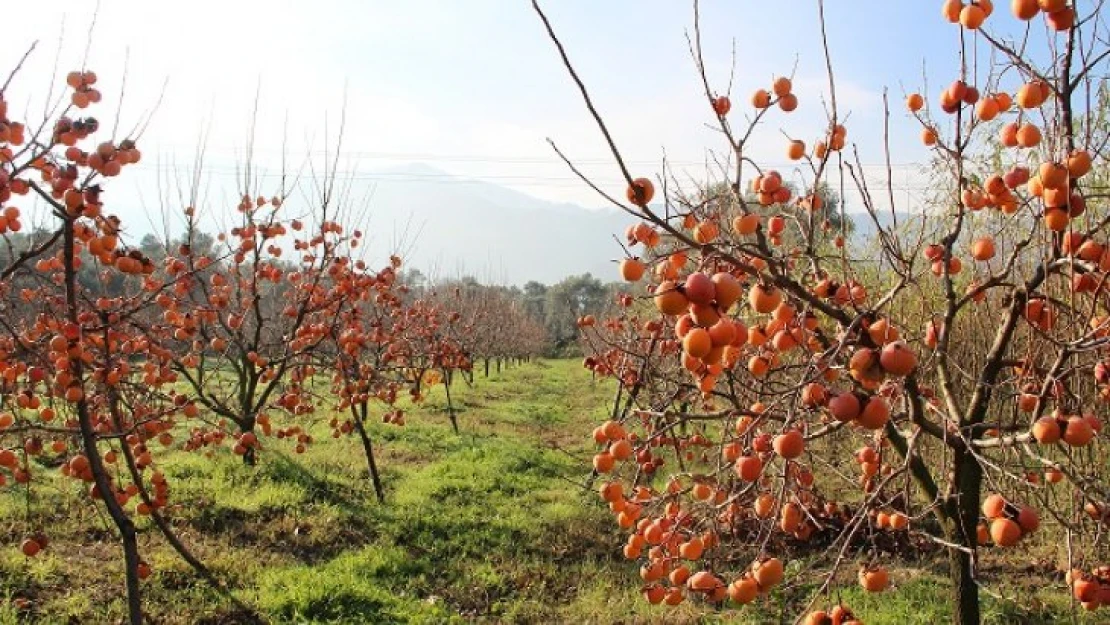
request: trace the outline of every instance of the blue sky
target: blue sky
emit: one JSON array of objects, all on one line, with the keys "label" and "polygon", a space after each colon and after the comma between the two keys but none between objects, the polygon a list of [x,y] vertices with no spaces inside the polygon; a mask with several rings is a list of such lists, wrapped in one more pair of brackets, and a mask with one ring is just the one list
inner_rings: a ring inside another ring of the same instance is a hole
[{"label": "blue sky", "polygon": [[[275,172],[284,141],[292,162],[325,148],[325,136],[334,136],[345,100],[346,110],[342,169],[366,176],[405,162],[422,161],[451,173],[506,185],[547,200],[596,206],[603,203],[556,162],[544,138],[551,137],[605,187],[621,194],[624,185],[527,0],[320,0],[316,1],[194,0],[187,2],[102,0],[88,64],[98,71],[108,104],[100,115],[113,109],[127,57],[127,87],[121,118],[126,129],[166,93],[141,144],[146,155],[141,174],[119,182],[118,197],[135,197],[148,206],[160,192],[155,178],[180,176],[206,124],[211,130],[206,166],[210,202],[229,194],[236,163],[242,159],[256,88],[260,91],[257,159]],[[654,175],[664,147],[672,160],[696,176],[710,149],[720,149],[684,39],[692,18],[691,2],[676,0],[546,0],[544,6],[637,174]],[[901,104],[905,89],[919,89],[924,62],[935,90],[956,76],[958,28],[941,21],[938,0],[827,0],[826,14],[842,112],[850,112],[849,139],[859,143],[864,163],[881,162],[882,89],[891,90],[895,142],[892,149],[899,189],[920,189],[912,165],[928,158]],[[780,129],[811,143],[825,125],[820,100],[827,89],[814,0],[781,0],[771,3],[703,0],[703,36],[712,85],[722,90],[727,83],[732,42],[737,46],[734,117],[747,113],[748,94],[795,67],[800,107],[794,115],[773,114],[751,145],[756,157],[782,164],[786,141]],[[9,67],[34,38],[40,47],[9,96],[16,110],[43,92],[64,23],[60,69],[79,66],[95,4],[87,0],[55,0],[5,6],[6,23],[22,25],[0,40],[0,59]],[[1001,2],[988,25],[997,32],[1017,32],[1006,2]]]}]

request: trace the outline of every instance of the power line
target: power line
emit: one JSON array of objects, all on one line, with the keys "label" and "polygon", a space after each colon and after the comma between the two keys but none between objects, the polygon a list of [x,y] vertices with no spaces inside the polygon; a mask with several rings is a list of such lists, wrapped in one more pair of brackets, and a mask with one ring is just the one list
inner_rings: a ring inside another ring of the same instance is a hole
[{"label": "power line", "polygon": [[[583,183],[578,177],[571,175],[509,174],[460,175],[445,172],[421,172],[389,171],[371,172],[353,169],[330,171],[341,180],[384,182],[415,182],[469,184],[483,183],[534,186],[579,186]],[[221,165],[206,165],[199,168],[201,174],[220,176],[244,176],[244,170],[240,167]],[[154,164],[143,162],[135,167],[141,171],[174,172],[191,173],[196,170],[191,167],[179,167],[164,163]],[[252,178],[278,178],[293,175],[288,171],[267,171],[265,167],[254,166],[251,172]],[[595,183],[618,185],[624,184],[623,178],[611,177],[591,177]],[[899,186],[895,190],[924,190],[931,187]],[[871,186],[877,190],[887,190],[887,187]],[[903,168],[913,167],[915,164],[904,164]],[[781,168],[769,164],[768,169]],[[875,165],[875,167],[886,167],[886,165]]]},{"label": "power line", "polygon": [[[408,176],[401,174],[377,173],[360,173],[334,172],[338,179],[344,181],[413,184],[459,185],[482,185],[532,187],[585,188],[583,183],[578,177],[510,176],[456,176],[452,175],[430,176]],[[899,192],[923,192],[933,190],[933,186],[889,186],[869,185],[868,190],[873,192],[893,190]],[[617,188],[626,185],[625,180],[616,178],[608,179],[592,177],[591,181],[600,186]],[[260,172],[256,170],[250,174],[253,179],[263,178],[267,179],[280,178],[289,175],[277,172]],[[227,177],[241,175],[241,172],[203,169],[203,173]],[[848,192],[855,191],[853,186]]]},{"label": "power line", "polygon": [[[439,162],[459,163],[464,162],[502,164],[556,164],[562,166],[563,162],[554,155],[547,157],[534,157],[503,155],[475,154],[444,154],[416,152],[342,151],[337,154],[326,150],[308,150],[297,152],[298,155],[325,156],[329,158],[352,159],[359,158],[385,160],[409,161],[433,164]],[[714,169],[718,168],[718,162],[708,158],[685,158],[679,159],[667,158],[668,166],[687,167],[708,167]],[[894,163],[876,162],[860,164],[864,168],[885,168],[889,166],[895,169],[916,168],[923,168],[926,164],[918,162],[904,162]],[[611,156],[598,156],[571,159],[577,165],[616,165]],[[799,166],[800,162],[782,161],[769,161],[759,164],[765,169],[791,169]],[[659,167],[663,163],[662,159],[625,160],[626,164]],[[254,148],[253,153],[281,153],[278,149]],[[238,154],[244,151],[231,148],[220,148],[223,154]],[[205,152],[212,153],[210,148]]]}]

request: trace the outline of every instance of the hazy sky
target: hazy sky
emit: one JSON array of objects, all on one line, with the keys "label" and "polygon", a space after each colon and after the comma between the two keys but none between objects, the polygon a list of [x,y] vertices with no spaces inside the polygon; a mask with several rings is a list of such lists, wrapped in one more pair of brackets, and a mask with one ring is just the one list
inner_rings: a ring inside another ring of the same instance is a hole
[{"label": "hazy sky", "polygon": [[[201,128],[210,127],[206,165],[211,199],[228,191],[246,142],[254,99],[258,91],[258,159],[274,174],[285,139],[290,163],[300,164],[307,148],[324,151],[326,136],[334,137],[346,101],[342,168],[367,181],[390,178],[388,167],[417,160],[458,175],[499,183],[548,200],[596,206],[604,203],[555,160],[544,138],[551,137],[604,187],[621,195],[624,184],[527,0],[265,0],[101,0],[87,64],[98,72],[107,104],[98,109],[108,129],[126,68],[127,84],[119,126],[129,129],[164,96],[140,145],[145,155],[140,174],[118,181],[117,197],[139,196],[148,210],[158,192],[154,175],[181,171],[190,161]],[[655,175],[664,147],[671,161],[695,173],[719,144],[687,49],[686,32],[692,22],[691,2],[676,0],[547,0],[544,5],[637,175]],[[859,143],[863,163],[881,163],[882,90],[889,88],[893,107],[895,186],[903,196],[922,188],[913,166],[928,157],[918,142],[919,129],[903,110],[902,95],[921,86],[925,66],[935,91],[956,76],[958,29],[941,21],[938,0],[827,0],[828,29],[842,113],[849,113],[849,139]],[[772,114],[752,145],[756,157],[783,164],[786,132],[811,143],[823,127],[822,95],[827,90],[814,0],[764,2],[702,1],[704,41],[712,86],[722,92],[728,85],[732,45],[737,55],[733,118],[748,113],[750,92],[793,70],[800,107],[794,115]],[[57,54],[61,73],[81,64],[96,4],[90,0],[56,0],[12,3],[5,7],[5,37],[0,38],[0,61],[8,68],[36,38],[39,47],[8,95],[16,111],[29,101],[36,112]],[[988,24],[998,32],[1016,29],[1006,2],[997,2],[998,11]],[[434,174],[401,178],[453,183]]]}]

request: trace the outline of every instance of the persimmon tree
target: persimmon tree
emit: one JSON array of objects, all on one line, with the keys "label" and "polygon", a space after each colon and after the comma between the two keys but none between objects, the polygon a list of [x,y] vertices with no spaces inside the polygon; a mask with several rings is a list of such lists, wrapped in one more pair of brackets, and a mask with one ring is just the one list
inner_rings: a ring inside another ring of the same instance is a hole
[{"label": "persimmon tree", "polygon": [[416,406],[422,403],[431,389],[442,385],[453,431],[460,432],[450,390],[456,374],[471,375],[474,357],[526,359],[542,351],[544,344],[542,329],[537,321],[523,313],[520,304],[498,287],[470,283],[412,288],[400,280],[401,259],[393,255],[390,265],[375,273],[361,270],[345,274],[338,288],[351,294],[337,316],[333,333],[334,347],[320,354],[333,365],[332,394],[339,398],[337,410],[350,412],[350,419],[332,418],[333,437],[358,433],[379,503],[385,499],[367,423],[375,403],[382,407],[382,422],[402,427],[406,422],[404,399]]},{"label": "persimmon tree", "polygon": [[513,360],[524,360],[542,353],[548,339],[541,320],[534,318],[525,308],[519,297],[504,287],[484,285],[469,279],[454,283],[449,283],[437,286],[433,298],[444,308],[458,314],[460,321],[456,335],[463,349],[470,357],[471,362],[482,362],[485,376],[489,376],[490,364],[494,363],[499,371],[505,362]]},{"label": "persimmon tree", "polygon": [[464,345],[460,328],[462,317],[459,311],[446,308],[436,298],[434,290],[424,296],[410,300],[404,311],[402,321],[398,325],[407,353],[405,360],[407,364],[406,378],[412,385],[411,394],[414,400],[424,399],[426,388],[442,385],[445,395],[448,416],[455,434],[459,433],[458,421],[451,393],[451,388],[457,372],[470,372],[472,368],[472,357]]},{"label": "persimmon tree", "polygon": [[454,370],[470,368],[470,359],[454,336],[453,325],[461,319],[457,312],[447,311],[431,301],[411,298],[410,288],[397,280],[401,259],[393,255],[390,265],[375,273],[360,270],[345,274],[337,287],[351,294],[336,319],[336,325],[332,333],[334,352],[325,353],[333,371],[332,394],[339,399],[337,409],[349,412],[351,418],[342,420],[335,416],[330,422],[334,437],[355,433],[359,436],[378,501],[385,502],[384,490],[375,460],[373,442],[366,425],[375,402],[383,406],[382,422],[400,426],[405,425],[405,410],[397,403],[407,395],[412,404],[419,404],[426,398],[426,387],[443,383],[448,400],[448,409],[453,428],[458,434],[458,426],[450,400],[450,375]]},{"label": "persimmon tree", "polygon": [[[313,205],[304,210],[287,207],[283,190],[267,198],[258,194],[248,173],[236,211],[239,223],[217,237],[217,244],[209,250],[195,244],[200,234],[197,211],[193,206],[185,208],[186,232],[180,243],[168,246],[165,268],[167,279],[181,276],[174,289],[158,298],[165,322],[156,328],[156,340],[173,354],[173,369],[190,388],[190,394],[202,410],[216,419],[193,432],[193,447],[222,442],[227,434],[234,436],[233,449],[248,463],[254,463],[259,444],[256,426],[265,434],[294,439],[297,454],[313,441],[302,421],[315,410],[316,402],[309,386],[316,371],[315,353],[325,342],[340,305],[352,294],[339,288],[345,275],[354,270],[347,248],[357,247],[361,234],[358,230],[348,233],[334,217],[338,211],[327,191],[308,201]],[[285,414],[292,422],[287,426],[274,425],[270,414]]]},{"label": "persimmon tree", "polygon": [[[141,623],[140,581],[152,572],[139,553],[135,517],[148,516],[172,546],[208,581],[220,589],[213,575],[182,545],[162,515],[169,507],[169,486],[152,453],[174,443],[173,425],[191,416],[189,400],[175,390],[176,374],[170,369],[170,354],[151,340],[145,318],[157,299],[177,286],[157,278],[154,263],[122,238],[122,223],[104,204],[104,185],[142,157],[133,138],[105,137],[95,116],[86,110],[101,100],[96,73],[84,70],[69,72],[61,99],[48,103],[46,122],[32,128],[10,118],[4,95],[11,77],[0,92],[0,199],[6,256],[0,277],[2,391],[0,395],[0,486],[24,489],[29,499],[48,467],[60,466],[62,475],[80,485],[78,492],[107,514],[122,543],[130,622]],[[34,557],[50,545],[44,519],[27,518],[29,534],[19,546],[25,556]],[[17,205],[35,208],[41,218],[30,236],[16,237],[27,215]]]},{"label": "persimmon tree", "polygon": [[[383,364],[392,359],[393,353],[388,322],[400,309],[400,299],[394,289],[399,261],[395,256],[395,262],[375,275],[368,272],[351,272],[342,277],[338,288],[350,290],[352,296],[336,318],[336,326],[330,331],[334,349],[322,355],[331,362],[333,392],[339,399],[337,410],[348,410],[352,418],[345,420],[333,417],[330,423],[334,437],[357,432],[362,444],[368,470],[379,503],[384,502],[384,491],[374,455],[373,443],[366,426],[371,404],[375,399],[392,406],[398,398],[398,385],[387,372],[393,368]],[[398,412],[382,416],[387,423],[403,424],[403,415]]]},{"label": "persimmon tree", "polygon": [[[890,176],[878,183],[865,173],[838,101],[821,0],[815,3],[828,77],[826,131],[808,147],[792,137],[785,148],[798,165],[788,174],[760,166],[750,140],[757,131],[784,122],[800,104],[788,76],[776,77],[740,106],[705,71],[697,0],[689,46],[708,115],[723,137],[716,174],[697,189],[678,189],[668,169],[651,178],[629,170],[617,143],[537,1],[535,8],[608,145],[628,188],[618,195],[582,178],[637,221],[628,232],[632,248],[619,274],[643,291],[613,318],[585,325],[594,356],[586,364],[620,381],[611,419],[595,430],[594,474],[603,476],[599,491],[628,535],[624,556],[640,563],[646,600],[673,605],[689,598],[746,605],[779,585],[817,584],[799,623],[856,623],[848,608],[829,599],[845,580],[877,593],[890,587],[889,565],[898,544],[930,545],[948,554],[956,623],[980,623],[979,587],[991,585],[982,562],[1045,537],[1055,545],[1073,597],[1088,610],[1110,601],[1106,574],[1107,472],[1101,432],[1110,374],[1106,189],[1086,184],[1091,171],[1104,168],[1104,142],[1092,128],[1109,51],[1102,2],[1017,0],[997,9],[985,0],[939,2],[961,60],[938,95],[907,94],[904,120],[885,119],[885,142],[893,133],[918,132],[933,156],[932,203],[915,207],[896,201]],[[849,189],[865,212],[831,222],[823,212],[828,188]],[[846,239],[847,221],[869,220],[876,240],[869,262],[856,257]],[[787,581],[783,560],[808,548],[810,552]],[[897,222],[917,209],[913,228]],[[889,144],[880,147],[890,172]]]}]

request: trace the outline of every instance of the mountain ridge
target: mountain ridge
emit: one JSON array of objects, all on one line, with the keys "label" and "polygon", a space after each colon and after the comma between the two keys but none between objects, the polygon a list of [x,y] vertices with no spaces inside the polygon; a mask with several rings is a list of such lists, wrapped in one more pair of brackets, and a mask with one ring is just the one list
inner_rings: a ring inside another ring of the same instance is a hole
[{"label": "mountain ridge", "polygon": [[590,273],[606,281],[616,276],[613,262],[623,253],[614,236],[620,235],[631,221],[629,216],[613,208],[592,209],[569,203],[551,202],[499,184],[457,176],[424,163],[413,163],[376,172],[370,193],[370,249],[377,254],[401,251],[407,265],[434,279],[473,276],[486,281],[518,286],[532,280],[553,284],[570,275]]},{"label": "mountain ridge", "polygon": [[[408,268],[414,268],[433,280],[473,277],[485,282],[520,286],[531,280],[552,284],[572,275],[589,273],[605,281],[617,280],[615,261],[624,255],[618,242],[635,218],[613,207],[586,207],[571,203],[549,201],[497,183],[455,175],[426,163],[417,162],[376,171],[362,182],[369,185],[370,249],[376,255],[400,252]],[[875,226],[864,213],[848,213],[855,223],[853,242],[862,245],[875,238]],[[892,222],[889,212],[880,213],[879,220],[884,227]],[[909,213],[897,213],[899,224],[914,218]]]}]

